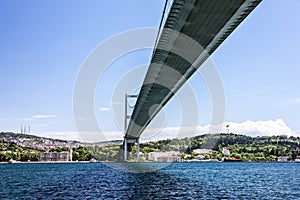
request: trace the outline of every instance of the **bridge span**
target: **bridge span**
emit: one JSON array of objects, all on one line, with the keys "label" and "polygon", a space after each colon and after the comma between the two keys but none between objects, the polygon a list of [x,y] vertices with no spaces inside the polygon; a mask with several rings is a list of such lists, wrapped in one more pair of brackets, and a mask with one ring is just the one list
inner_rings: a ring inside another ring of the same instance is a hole
[{"label": "bridge span", "polygon": [[126,161],[127,155],[127,144],[137,142],[145,129],[159,112],[181,87],[205,61],[239,25],[258,5],[263,0],[174,0],[172,4],[163,28],[160,32],[158,41],[154,49],[150,64],[140,91],[124,137],[125,151],[124,158]]}]

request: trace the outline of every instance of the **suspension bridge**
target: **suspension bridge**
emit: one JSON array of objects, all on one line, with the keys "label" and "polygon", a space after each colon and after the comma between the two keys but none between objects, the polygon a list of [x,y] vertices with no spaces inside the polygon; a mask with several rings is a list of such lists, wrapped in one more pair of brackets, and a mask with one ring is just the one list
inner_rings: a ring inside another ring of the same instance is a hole
[{"label": "suspension bridge", "polygon": [[124,160],[127,161],[128,144],[138,143],[137,154],[139,157],[139,138],[145,129],[159,112],[184,84],[201,66],[205,61],[222,43],[260,3],[263,0],[174,0],[171,6],[163,27],[160,30],[154,49],[150,64],[140,91],[133,111],[130,117],[129,124],[125,123],[124,150]]}]

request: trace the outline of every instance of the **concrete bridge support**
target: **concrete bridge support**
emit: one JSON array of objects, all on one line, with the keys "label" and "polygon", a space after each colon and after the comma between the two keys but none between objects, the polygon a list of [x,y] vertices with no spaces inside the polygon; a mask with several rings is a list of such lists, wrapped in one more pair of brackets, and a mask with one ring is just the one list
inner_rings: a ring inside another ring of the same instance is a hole
[{"label": "concrete bridge support", "polygon": [[135,144],[136,142],[137,146],[137,160],[139,163],[140,159],[140,149],[139,138],[135,139],[124,138],[124,161],[127,161],[128,159],[128,144]]}]

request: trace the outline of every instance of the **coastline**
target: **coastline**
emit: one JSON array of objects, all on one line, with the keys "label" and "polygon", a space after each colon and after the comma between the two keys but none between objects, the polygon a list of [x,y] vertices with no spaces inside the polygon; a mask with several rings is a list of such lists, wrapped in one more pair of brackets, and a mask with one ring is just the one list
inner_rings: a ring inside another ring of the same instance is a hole
[{"label": "coastline", "polygon": [[[0,162],[0,165],[13,164],[73,164],[78,163],[76,164],[85,163],[136,163],[134,162],[122,162],[104,161],[98,161],[94,162],[88,161],[37,161],[25,162],[17,161],[12,163],[6,162]],[[171,163],[238,163],[233,161],[234,162],[226,161],[227,162],[221,161],[183,161],[181,162],[168,162]],[[298,162],[293,161],[285,162],[279,162],[275,161],[271,162],[266,162],[250,161],[247,161],[243,162],[237,162],[240,163],[300,163]],[[168,163],[166,162],[136,162],[139,163]]]},{"label": "coastline", "polygon": [[0,164],[63,164],[67,163],[71,164],[76,163],[94,163],[90,161],[34,161],[26,162],[16,161],[12,163],[6,162],[0,162]]}]

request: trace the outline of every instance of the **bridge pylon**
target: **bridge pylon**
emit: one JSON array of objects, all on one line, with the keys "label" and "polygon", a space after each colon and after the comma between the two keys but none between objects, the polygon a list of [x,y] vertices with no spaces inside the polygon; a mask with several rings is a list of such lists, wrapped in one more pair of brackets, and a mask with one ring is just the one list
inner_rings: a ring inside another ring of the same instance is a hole
[{"label": "bridge pylon", "polygon": [[128,157],[128,144],[137,144],[137,161],[141,160],[140,159],[140,149],[139,138],[130,138],[126,137],[126,133],[128,126],[128,120],[130,120],[131,116],[132,112],[131,114],[128,110],[128,106],[130,109],[134,108],[134,106],[130,106],[128,102],[128,99],[131,98],[136,98],[139,96],[137,95],[133,95],[125,94],[125,108],[124,125],[124,143],[123,141],[124,149],[124,161],[127,161]]}]

